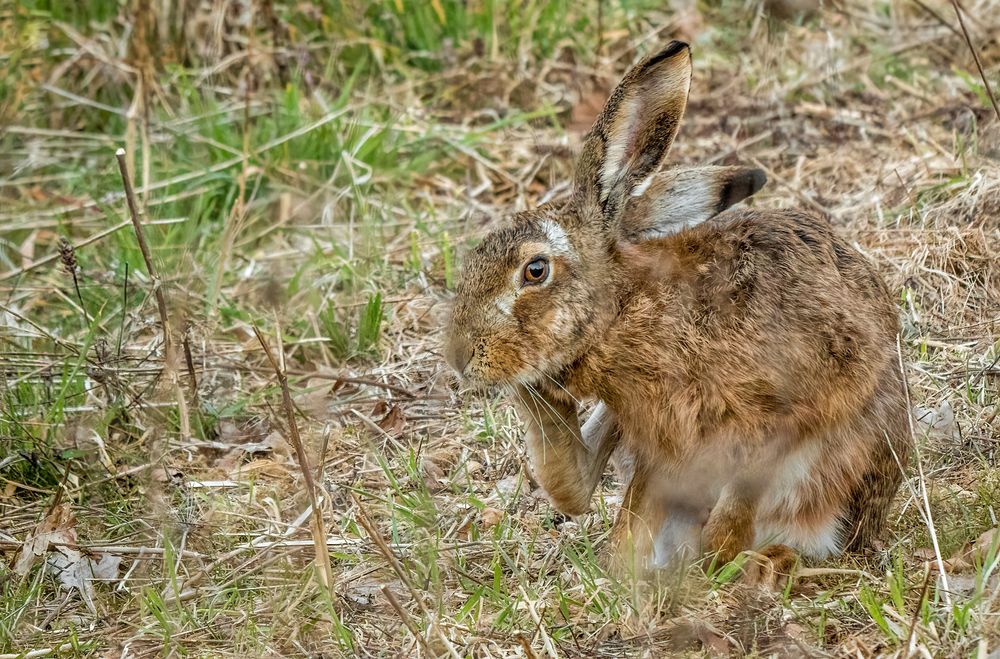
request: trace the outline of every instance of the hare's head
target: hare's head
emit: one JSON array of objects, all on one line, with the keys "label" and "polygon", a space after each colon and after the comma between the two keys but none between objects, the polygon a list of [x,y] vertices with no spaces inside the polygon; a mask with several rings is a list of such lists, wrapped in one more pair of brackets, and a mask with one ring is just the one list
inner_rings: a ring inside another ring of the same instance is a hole
[{"label": "hare's head", "polygon": [[517,382],[532,384],[546,377],[557,377],[598,340],[617,313],[622,290],[627,282],[628,252],[618,247],[624,242],[665,235],[699,223],[758,190],[765,181],[760,171],[728,166],[657,171],[676,136],[686,105],[691,77],[691,55],[686,43],[676,41],[634,66],[617,86],[584,142],[577,161],[573,195],[565,203],[545,205],[513,216],[486,236],[465,260],[446,341],[445,356],[453,368],[471,383],[484,386]]}]

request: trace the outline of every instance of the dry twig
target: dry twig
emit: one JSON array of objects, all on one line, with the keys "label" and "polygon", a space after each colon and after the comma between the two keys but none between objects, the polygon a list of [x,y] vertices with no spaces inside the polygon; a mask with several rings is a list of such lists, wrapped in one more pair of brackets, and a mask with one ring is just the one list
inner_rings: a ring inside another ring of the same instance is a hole
[{"label": "dry twig", "polygon": [[1000,108],[984,70],[977,50],[972,43],[971,38],[965,24],[962,11],[957,0],[951,0],[951,3],[957,15],[963,35],[976,63],[977,69],[985,87],[986,92],[992,104],[996,117],[1000,122]]},{"label": "dry twig", "polygon": [[317,566],[323,586],[332,591],[334,580],[329,554],[327,549],[325,523],[320,505],[320,496],[306,452],[299,433],[294,406],[289,390],[284,360],[284,353],[281,340],[280,328],[278,334],[278,353],[276,358],[258,327],[254,325],[253,330],[275,372],[281,391],[283,408],[288,431],[288,439],[294,449],[306,485],[307,493],[312,509],[312,522],[311,527],[315,548]]},{"label": "dry twig", "polygon": [[120,148],[115,152],[124,188],[125,196],[132,224],[148,273],[153,284],[153,289],[157,304],[158,312],[162,327],[164,348],[164,370],[174,393],[178,409],[181,437],[183,441],[191,438],[190,419],[186,399],[178,377],[175,350],[171,334],[165,294],[159,277],[155,268],[141,222],[124,149]]},{"label": "dry twig", "polygon": [[382,537],[372,521],[360,499],[352,492],[352,497],[357,507],[358,513],[357,519],[396,574],[409,591],[412,598],[419,608],[422,614],[439,637],[450,655],[455,659],[461,659],[453,645],[438,624],[435,618],[427,608],[420,594],[395,554]]}]

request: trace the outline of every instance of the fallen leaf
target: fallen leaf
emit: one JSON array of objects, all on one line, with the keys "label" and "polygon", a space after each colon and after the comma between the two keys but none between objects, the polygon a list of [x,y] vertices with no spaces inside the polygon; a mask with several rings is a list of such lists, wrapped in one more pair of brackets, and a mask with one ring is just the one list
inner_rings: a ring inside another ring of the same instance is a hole
[{"label": "fallen leaf", "polygon": [[50,545],[76,545],[77,539],[75,528],[75,522],[68,503],[63,503],[49,512],[36,529],[24,542],[21,552],[14,566],[15,573],[22,577],[29,572],[39,557],[43,556],[48,552]]},{"label": "fallen leaf", "polygon": [[[1000,584],[1000,575],[994,572],[983,582],[983,574],[971,571],[957,572],[948,574],[947,585],[952,595],[958,595],[966,597],[974,595],[978,593],[988,596],[995,592]],[[938,586],[944,588],[943,580],[939,579]]]},{"label": "fallen leaf", "polygon": [[923,435],[957,440],[961,438],[961,434],[955,420],[952,408],[948,400],[943,400],[936,409],[918,406],[913,410],[913,417],[916,423],[918,431],[922,431]]},{"label": "fallen leaf", "polygon": [[331,402],[334,398],[331,392],[331,384],[329,380],[321,378],[309,378],[305,384],[305,390],[292,396],[296,407],[311,417],[319,419],[325,419],[329,417],[331,410]]},{"label": "fallen leaf", "polygon": [[344,590],[345,599],[360,610],[367,610],[380,611],[391,610],[387,600],[382,590],[383,585],[387,587],[396,599],[405,601],[403,585],[400,581],[396,580],[383,584],[373,580],[367,579],[353,582]]},{"label": "fallen leaf", "polygon": [[422,460],[421,464],[423,472],[425,484],[431,492],[435,492],[440,490],[444,487],[445,481],[445,472],[438,464],[425,456]]},{"label": "fallen leaf", "polygon": [[20,555],[14,566],[14,572],[23,577],[28,573],[40,557],[46,556],[46,564],[65,589],[78,591],[90,611],[95,614],[93,580],[116,581],[122,558],[109,554],[100,554],[97,560],[83,554],[77,547],[76,523],[68,503],[63,503],[52,510],[25,541]]},{"label": "fallen leaf", "polygon": [[974,569],[976,565],[981,565],[991,557],[995,557],[1000,546],[1000,529],[995,528],[982,533],[974,542],[968,543],[956,552],[944,562],[946,570],[950,572],[960,572]]},{"label": "fallen leaf", "polygon": [[503,519],[504,511],[491,507],[485,507],[480,513],[481,526],[485,531],[494,527]]},{"label": "fallen leaf", "polygon": [[355,605],[359,609],[367,610],[374,609],[378,598],[382,596],[380,592],[380,583],[373,581],[362,581],[353,584],[345,590],[346,599]]},{"label": "fallen leaf", "polygon": [[728,656],[730,651],[730,643],[718,630],[706,624],[696,626],[696,631],[697,637],[709,655],[716,656]]},{"label": "fallen leaf", "polygon": [[373,406],[369,416],[373,418],[383,416],[388,412],[389,406],[387,402],[382,399],[378,399]]},{"label": "fallen leaf", "polygon": [[398,405],[393,405],[385,414],[383,417],[376,422],[379,427],[388,434],[395,436],[401,435],[406,422],[405,417],[401,409]]},{"label": "fallen leaf", "polygon": [[700,644],[708,656],[728,655],[730,648],[728,640],[716,629],[705,622],[681,619],[675,619],[665,624],[664,629],[669,631],[669,648],[675,653],[681,653],[688,650],[693,650]]},{"label": "fallen leaf", "polygon": [[170,483],[181,479],[183,475],[181,471],[171,468],[169,469],[163,466],[155,466],[150,473],[150,477],[152,481],[163,484]]},{"label": "fallen leaf", "polygon": [[221,419],[218,424],[217,433],[218,440],[226,445],[241,446],[261,441],[268,435],[268,424],[264,421],[257,419]]},{"label": "fallen leaf", "polygon": [[277,458],[290,457],[290,446],[276,430],[268,433],[265,425],[258,423],[241,427],[231,422],[220,423],[218,449],[225,452],[212,462],[212,466],[227,474],[239,473],[245,461],[270,455]]},{"label": "fallen leaf", "polygon": [[503,500],[515,494],[518,489],[520,481],[519,477],[516,475],[511,475],[500,480],[495,483],[495,491]]},{"label": "fallen leaf", "polygon": [[90,612],[96,614],[96,607],[94,603],[94,580],[110,581],[117,580],[121,557],[102,553],[99,560],[95,561],[73,548],[60,546],[48,556],[46,563],[57,577],[62,587],[67,590],[77,590]]},{"label": "fallen leaf", "polygon": [[570,119],[566,128],[568,133],[581,136],[589,131],[594,121],[603,108],[611,91],[592,82],[588,88],[582,91],[579,101],[572,107]]},{"label": "fallen leaf", "polygon": [[991,555],[995,556],[1000,546],[1000,529],[995,528],[982,533],[973,544],[971,552],[971,556],[975,562],[982,562],[988,559]]}]

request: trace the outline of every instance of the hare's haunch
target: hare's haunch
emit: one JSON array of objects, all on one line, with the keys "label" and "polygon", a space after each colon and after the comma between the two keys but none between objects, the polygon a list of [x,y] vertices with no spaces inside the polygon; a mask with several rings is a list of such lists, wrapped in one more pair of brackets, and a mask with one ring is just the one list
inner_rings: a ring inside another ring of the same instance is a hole
[{"label": "hare's haunch", "polygon": [[[612,453],[628,486],[612,537],[616,555],[640,561],[639,565],[664,565],[685,552],[713,551],[725,560],[762,543],[782,542],[816,557],[865,546],[881,531],[889,503],[898,488],[910,445],[904,387],[896,353],[897,314],[893,299],[872,266],[823,220],[803,211],[760,211],[726,208],[756,192],[766,180],[760,171],[736,167],[678,168],[657,172],[679,128],[690,86],[691,62],[688,45],[674,41],[661,52],[640,62],[625,75],[585,140],[577,165],[574,194],[568,202],[516,214],[488,235],[465,261],[446,341],[446,359],[471,385],[510,387],[527,426],[526,443],[533,470],[555,507],[569,514],[583,513]],[[577,406],[585,399],[600,401],[590,421],[581,429]]]}]

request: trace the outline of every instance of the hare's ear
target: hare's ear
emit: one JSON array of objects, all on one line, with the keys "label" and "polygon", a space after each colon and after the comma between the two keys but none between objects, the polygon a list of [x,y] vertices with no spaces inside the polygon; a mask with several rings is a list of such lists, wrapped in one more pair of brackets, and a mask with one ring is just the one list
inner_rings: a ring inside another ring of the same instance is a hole
[{"label": "hare's ear", "polygon": [[637,189],[626,201],[619,223],[620,236],[628,240],[635,241],[665,236],[701,223],[754,194],[767,182],[766,174],[760,169],[740,167],[706,166],[689,168],[677,167],[655,174],[642,192]]},{"label": "hare's ear", "polygon": [[645,59],[629,70],[613,92],[584,142],[577,165],[576,186],[582,202],[590,211],[598,206],[606,226],[616,223],[629,195],[660,166],[676,135],[685,109],[691,80],[691,58],[688,44],[673,40],[665,49]]}]

